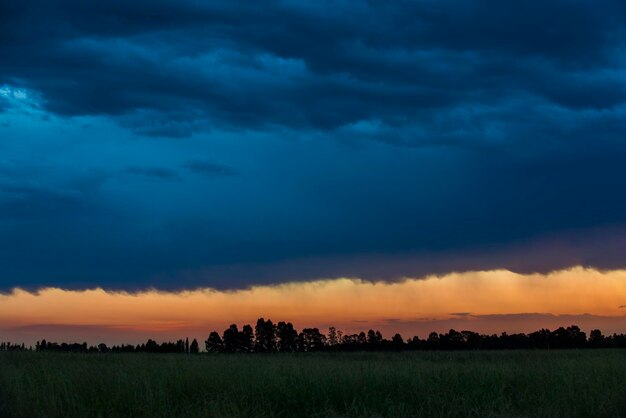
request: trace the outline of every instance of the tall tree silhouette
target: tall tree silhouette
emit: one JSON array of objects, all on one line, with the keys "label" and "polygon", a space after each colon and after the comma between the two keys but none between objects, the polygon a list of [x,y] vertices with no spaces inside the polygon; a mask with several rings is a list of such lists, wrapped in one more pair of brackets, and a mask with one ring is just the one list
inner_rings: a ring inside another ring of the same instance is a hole
[{"label": "tall tree silhouette", "polygon": [[254,349],[254,338],[253,331],[252,327],[248,324],[243,326],[241,333],[240,331],[238,338],[240,350],[243,352],[252,352]]},{"label": "tall tree silhouette", "polygon": [[547,329],[542,329],[531,333],[528,335],[530,342],[531,347],[546,349],[553,348],[557,347],[551,347],[551,332]]},{"label": "tall tree silhouette", "polygon": [[276,328],[277,344],[278,351],[283,352],[290,352],[297,351],[297,345],[298,333],[294,328],[292,323],[286,323],[281,321],[277,324]]},{"label": "tall tree silhouette", "polygon": [[330,326],[328,331],[327,340],[328,345],[332,347],[336,346],[339,342],[340,338],[336,329],[334,326]]},{"label": "tall tree silhouette", "polygon": [[382,335],[379,331],[375,331],[370,329],[367,334],[367,342],[368,348],[374,350],[378,349],[381,344],[383,339]]},{"label": "tall tree silhouette", "polygon": [[318,351],[322,350],[325,344],[326,338],[319,330],[318,328],[304,328],[298,337],[298,344],[300,351]]},{"label": "tall tree silhouette", "polygon": [[590,332],[588,343],[590,348],[600,348],[604,346],[605,344],[605,338],[601,331],[597,329],[595,329]]},{"label": "tall tree silhouette", "polygon": [[394,350],[399,351],[399,350],[403,350],[405,345],[402,336],[398,333],[396,333],[392,338],[392,346]]},{"label": "tall tree silhouette", "polygon": [[223,343],[223,351],[229,353],[240,352],[241,350],[239,342],[239,331],[236,324],[232,324],[229,328],[225,330],[222,337]]},{"label": "tall tree silhouette", "polygon": [[270,319],[266,320],[263,318],[259,318],[255,327],[255,351],[260,352],[274,352],[276,349],[276,338],[275,329],[274,325]]},{"label": "tall tree silhouette", "polygon": [[223,342],[220,336],[216,331],[212,331],[209,336],[205,342],[205,348],[207,352],[222,352],[223,350]]},{"label": "tall tree silhouette", "polygon": [[367,344],[367,338],[365,332],[360,332],[357,337],[356,340],[357,344],[362,347],[365,347]]}]

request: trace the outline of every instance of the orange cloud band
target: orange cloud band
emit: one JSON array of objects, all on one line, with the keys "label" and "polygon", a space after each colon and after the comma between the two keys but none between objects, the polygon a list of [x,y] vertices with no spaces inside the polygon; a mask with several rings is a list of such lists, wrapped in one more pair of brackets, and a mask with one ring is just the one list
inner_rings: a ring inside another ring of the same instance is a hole
[{"label": "orange cloud band", "polygon": [[586,328],[597,327],[607,332],[626,332],[626,270],[600,271],[578,267],[546,274],[518,274],[505,270],[455,273],[418,279],[408,279],[394,283],[382,282],[374,283],[348,278],[252,287],[248,289],[225,291],[209,289],[178,292],[145,291],[137,293],[113,292],[97,289],[75,291],[49,288],[33,293],[18,289],[0,297],[0,330],[3,339],[31,343],[37,339],[100,342],[139,342],[150,336],[154,338],[171,339],[185,336],[203,338],[213,329],[222,330],[231,323],[253,323],[259,317],[290,321],[298,327],[313,326],[324,328],[333,325],[348,332],[371,328],[380,329],[386,335],[400,331],[405,336],[424,335],[432,330],[443,331],[452,327],[487,332],[527,332],[546,326],[578,324]]}]

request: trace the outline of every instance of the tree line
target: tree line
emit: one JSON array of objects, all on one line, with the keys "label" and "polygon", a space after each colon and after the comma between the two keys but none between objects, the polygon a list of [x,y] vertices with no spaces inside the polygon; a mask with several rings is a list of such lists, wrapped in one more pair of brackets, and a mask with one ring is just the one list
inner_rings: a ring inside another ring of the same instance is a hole
[{"label": "tree line", "polygon": [[[605,335],[598,329],[592,330],[588,336],[578,326],[560,327],[552,331],[543,329],[527,334],[522,333],[483,334],[465,330],[460,332],[453,329],[443,334],[432,332],[425,340],[415,336],[406,340],[400,334],[396,334],[390,339],[385,339],[379,331],[371,330],[352,334],[344,333],[331,326],[325,335],[317,328],[305,328],[298,332],[290,322],[273,323],[270,319],[259,318],[254,328],[250,325],[244,325],[240,330],[236,324],[232,324],[220,334],[216,331],[212,331],[204,342],[204,350],[210,353],[263,353],[286,352],[343,351],[405,351],[428,350],[459,350],[542,349],[626,348],[626,335],[622,334]],[[49,342],[45,340],[37,341],[34,351],[91,352],[103,353],[114,352],[178,353],[200,353],[200,345],[195,338],[191,342],[187,339],[160,343],[150,339],[144,344],[134,345],[130,344],[114,345],[110,347],[103,343],[91,347],[84,343],[63,343]],[[27,348],[22,344],[3,342],[0,346],[0,351],[13,351],[32,350],[32,347]]]},{"label": "tree line", "polygon": [[107,353],[111,352],[124,353],[130,352],[163,353],[199,353],[200,349],[197,339],[193,339],[190,344],[188,337],[184,340],[180,339],[175,342],[164,342],[160,344],[150,338],[145,344],[132,345],[128,344],[114,345],[110,347],[103,343],[101,343],[96,346],[88,346],[87,343],[63,343],[49,342],[45,340],[37,341],[35,347],[35,351],[49,351],[72,352],[92,352]]}]

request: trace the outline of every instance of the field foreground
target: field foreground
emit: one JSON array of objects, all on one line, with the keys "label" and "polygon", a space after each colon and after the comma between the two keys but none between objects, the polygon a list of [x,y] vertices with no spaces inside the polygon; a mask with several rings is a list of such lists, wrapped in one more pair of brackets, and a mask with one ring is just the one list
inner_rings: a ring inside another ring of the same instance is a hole
[{"label": "field foreground", "polygon": [[606,417],[626,416],[626,350],[554,351],[428,352],[396,353],[316,353],[261,355],[239,355],[77,354],[26,352],[0,352],[0,417],[72,416],[81,417],[177,417],[336,416],[425,416],[514,417],[518,416],[569,417],[581,416]]}]

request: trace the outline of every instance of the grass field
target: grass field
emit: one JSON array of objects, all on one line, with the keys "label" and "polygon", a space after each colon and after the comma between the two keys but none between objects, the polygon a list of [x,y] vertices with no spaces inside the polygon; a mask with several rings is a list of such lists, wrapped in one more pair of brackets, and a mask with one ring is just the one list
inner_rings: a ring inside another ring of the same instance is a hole
[{"label": "grass field", "polygon": [[493,417],[537,416],[546,417],[609,417],[626,416],[626,350],[584,350],[580,351],[440,352],[388,353],[327,353],[264,355],[221,355],[77,354],[22,352],[0,352],[0,417],[72,416],[81,417],[172,417],[343,416],[454,416]]}]

